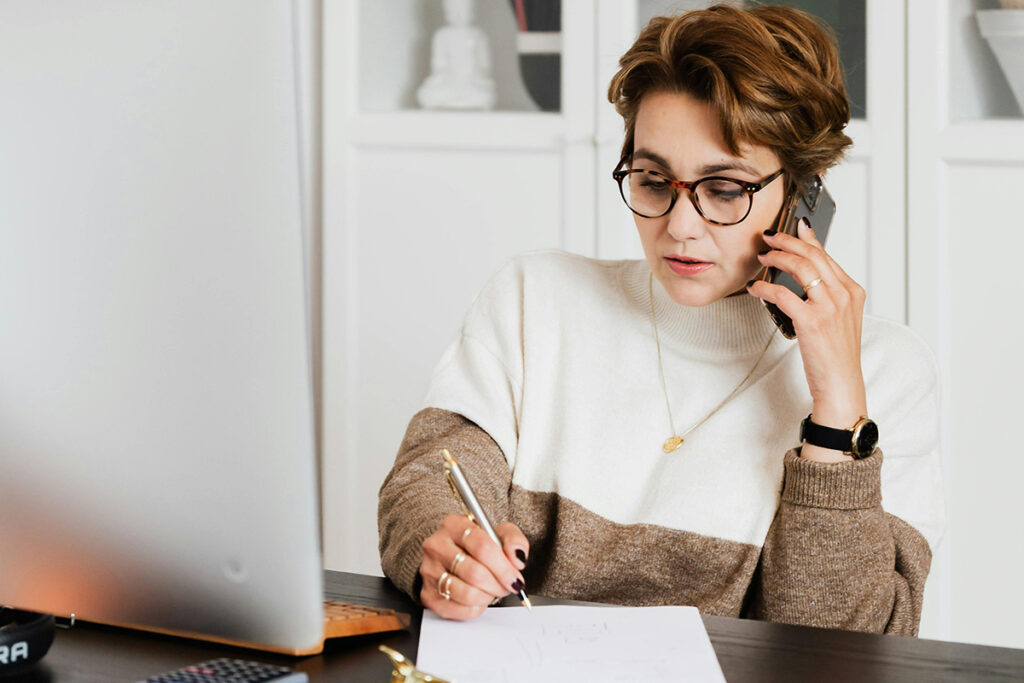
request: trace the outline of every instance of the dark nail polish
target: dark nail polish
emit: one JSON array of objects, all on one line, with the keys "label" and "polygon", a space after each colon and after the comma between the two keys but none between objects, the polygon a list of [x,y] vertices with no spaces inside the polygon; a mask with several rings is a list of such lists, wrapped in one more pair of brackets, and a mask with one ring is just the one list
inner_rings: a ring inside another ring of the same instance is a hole
[{"label": "dark nail polish", "polygon": [[766,236],[773,236],[777,234],[777,230],[773,228],[771,228],[766,230],[762,233]]},{"label": "dark nail polish", "polygon": [[773,250],[769,247],[767,247],[764,249],[759,251],[757,255],[764,255],[768,254],[768,253]]},{"label": "dark nail polish", "polygon": [[746,283],[746,287],[748,288],[752,286],[754,284],[755,280],[751,279]]},{"label": "dark nail polish", "polygon": [[515,553],[517,557],[521,562],[525,564],[527,560],[527,557],[525,553],[522,549],[516,549]]},{"label": "dark nail polish", "polygon": [[511,585],[513,592],[517,593],[523,590],[525,586],[524,582],[520,579],[516,579],[516,581]]}]

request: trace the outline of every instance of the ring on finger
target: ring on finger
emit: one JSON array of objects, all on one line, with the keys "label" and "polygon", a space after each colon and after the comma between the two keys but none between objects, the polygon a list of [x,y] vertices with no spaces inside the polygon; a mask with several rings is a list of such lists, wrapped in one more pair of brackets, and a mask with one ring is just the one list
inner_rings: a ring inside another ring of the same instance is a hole
[{"label": "ring on finger", "polygon": [[805,293],[809,292],[809,290],[821,284],[823,279],[819,277],[813,280],[805,286],[802,287]]},{"label": "ring on finger", "polygon": [[473,529],[472,525],[466,529],[463,533],[461,539],[464,542],[468,536],[472,533]]},{"label": "ring on finger", "polygon": [[466,559],[466,555],[459,550],[455,556],[451,564],[449,570],[449,574],[456,575],[459,565]]},{"label": "ring on finger", "polygon": [[443,572],[438,580],[437,586],[439,594],[446,600],[451,600],[451,586],[453,578],[448,572]]}]

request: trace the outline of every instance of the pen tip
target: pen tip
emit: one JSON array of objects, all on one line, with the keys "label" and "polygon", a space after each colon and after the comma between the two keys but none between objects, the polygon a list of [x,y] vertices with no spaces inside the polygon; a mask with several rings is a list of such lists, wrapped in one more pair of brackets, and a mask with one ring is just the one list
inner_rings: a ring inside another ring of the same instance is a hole
[{"label": "pen tip", "polygon": [[532,612],[532,604],[529,598],[525,596],[521,599],[524,605],[528,610]]}]

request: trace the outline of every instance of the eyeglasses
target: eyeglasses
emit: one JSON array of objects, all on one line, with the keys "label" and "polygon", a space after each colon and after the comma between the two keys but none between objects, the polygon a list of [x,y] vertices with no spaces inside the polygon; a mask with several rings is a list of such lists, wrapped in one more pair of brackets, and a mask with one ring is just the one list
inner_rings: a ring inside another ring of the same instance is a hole
[{"label": "eyeglasses", "polygon": [[628,208],[640,217],[657,218],[670,213],[678,198],[680,189],[688,190],[690,200],[697,211],[708,222],[722,226],[736,225],[746,219],[752,208],[755,193],[763,189],[783,173],[783,168],[755,183],[746,182],[727,177],[709,176],[692,182],[675,180],[653,170],[637,169],[619,169],[628,161],[627,156],[620,161],[612,175],[619,185],[620,193]]}]

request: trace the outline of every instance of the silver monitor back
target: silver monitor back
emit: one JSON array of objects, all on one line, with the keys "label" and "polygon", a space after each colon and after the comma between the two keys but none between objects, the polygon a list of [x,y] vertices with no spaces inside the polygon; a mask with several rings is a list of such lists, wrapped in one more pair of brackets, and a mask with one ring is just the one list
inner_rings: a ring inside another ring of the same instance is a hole
[{"label": "silver monitor back", "polygon": [[296,76],[295,7],[292,2],[177,0],[147,1],[5,0],[0,10],[0,604],[112,624],[190,634],[296,652],[319,648],[323,632],[322,583],[301,202],[300,107]]}]

